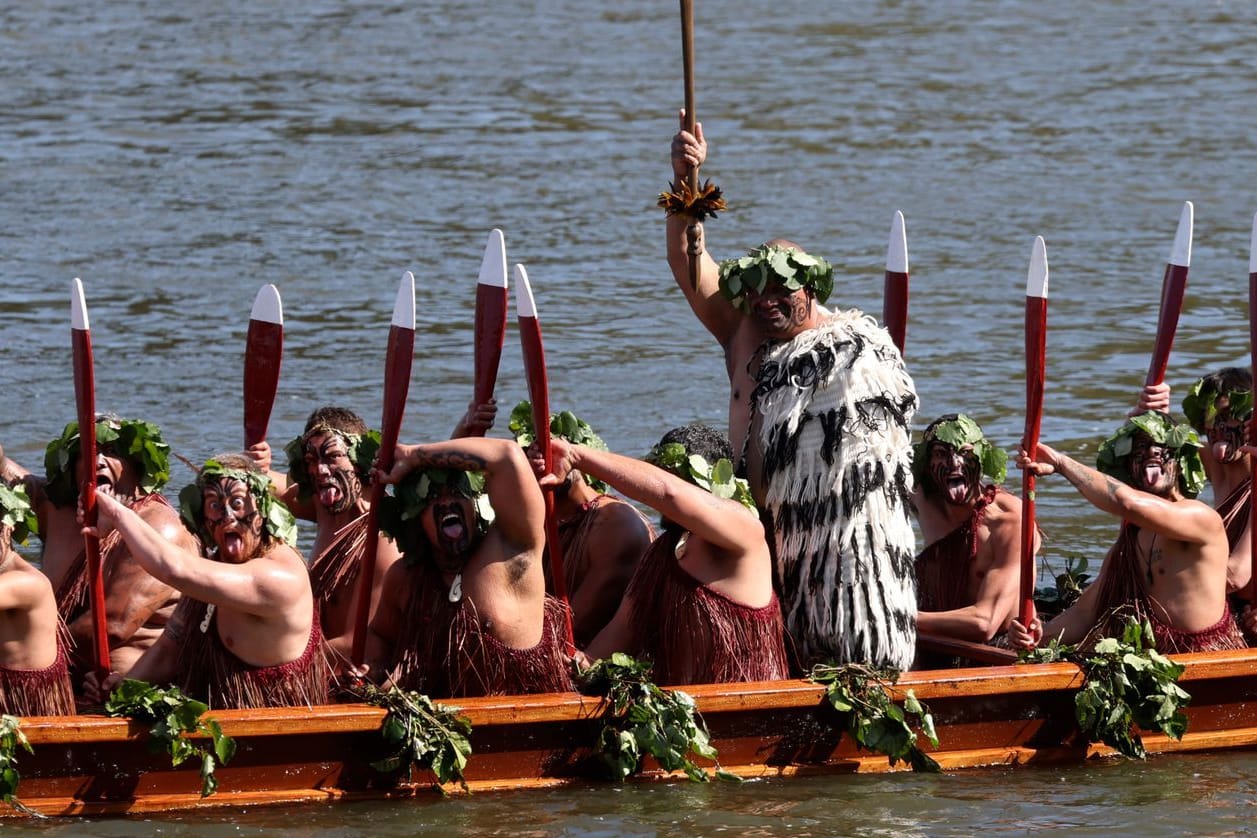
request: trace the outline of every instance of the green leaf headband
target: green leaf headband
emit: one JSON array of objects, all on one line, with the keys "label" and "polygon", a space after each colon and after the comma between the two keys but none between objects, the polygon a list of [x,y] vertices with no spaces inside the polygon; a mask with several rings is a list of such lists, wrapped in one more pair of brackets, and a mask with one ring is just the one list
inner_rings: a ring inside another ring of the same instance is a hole
[{"label": "green leaf headband", "polygon": [[397,544],[400,551],[412,563],[428,549],[425,535],[412,523],[444,488],[448,488],[454,493],[473,500],[477,516],[477,531],[483,534],[495,518],[495,512],[485,492],[485,478],[483,473],[451,469],[430,468],[413,471],[394,487],[394,494],[383,497],[379,514],[380,528]]},{"label": "green leaf headband", "polygon": [[996,484],[1002,484],[1007,476],[1007,452],[989,441],[976,421],[964,414],[958,414],[953,418],[940,420],[926,430],[922,438],[913,448],[913,472],[918,485],[925,479],[929,468],[929,444],[934,441],[947,444],[958,451],[966,444],[972,445],[973,451],[980,464],[982,472]]},{"label": "green leaf headband", "polygon": [[752,511],[757,510],[746,480],[734,476],[734,469],[730,460],[721,457],[713,466],[702,456],[689,454],[684,445],[678,442],[672,442],[662,445],[655,445],[644,460],[706,490],[717,497],[733,499]]},{"label": "green leaf headband", "polygon": [[184,487],[179,494],[180,515],[186,526],[194,533],[199,535],[209,543],[212,539],[205,525],[203,506],[204,486],[212,480],[230,479],[243,483],[253,497],[263,522],[263,542],[267,543],[278,540],[295,547],[297,539],[297,529],[296,520],[286,506],[274,496],[270,479],[264,473],[224,467],[220,462],[211,459],[206,461],[195,482]]},{"label": "green leaf headband", "polygon": [[21,484],[11,487],[0,481],[0,528],[9,528],[12,540],[24,545],[31,533],[38,533],[38,519],[30,504],[25,488]]},{"label": "green leaf headband", "polygon": [[1190,387],[1182,403],[1183,412],[1191,425],[1199,433],[1204,433],[1206,428],[1214,422],[1218,413],[1217,402],[1224,397],[1228,399],[1228,414],[1231,419],[1243,422],[1250,420],[1253,409],[1253,390],[1229,389],[1218,389],[1215,383],[1209,382],[1207,378],[1200,378]]},{"label": "green leaf headband", "polygon": [[[595,433],[590,425],[570,411],[564,411],[558,414],[551,414],[550,421],[551,434],[572,443],[603,451],[609,450],[604,441]],[[519,445],[527,449],[536,438],[532,417],[532,405],[527,399],[518,403],[511,411],[508,428],[514,435]],[[595,491],[605,494],[609,489],[606,483],[584,474],[584,479]]]},{"label": "green leaf headband", "polygon": [[1133,435],[1141,431],[1147,434],[1153,441],[1169,450],[1179,466],[1179,486],[1184,495],[1195,498],[1205,484],[1205,472],[1198,451],[1201,446],[1196,432],[1187,424],[1175,424],[1167,414],[1154,411],[1148,411],[1131,418],[1103,443],[1097,455],[1096,469],[1129,485],[1131,480],[1128,463],[1133,446]]},{"label": "green leaf headband", "polygon": [[747,292],[762,293],[770,282],[777,282],[791,292],[806,288],[813,292],[818,302],[825,303],[833,289],[833,268],[826,260],[812,256],[797,248],[785,248],[775,244],[761,246],[742,257],[723,261],[719,267],[719,284],[721,292],[737,308],[747,310]]},{"label": "green leaf headband", "polygon": [[[161,489],[169,479],[169,447],[164,441],[157,424],[103,415],[96,420],[96,438],[98,448],[108,445],[122,458],[130,460],[139,472],[138,486],[145,493],[152,493]],[[81,446],[78,421],[68,423],[60,437],[48,445],[45,457],[45,471],[47,479],[44,491],[55,506],[64,507],[74,504],[78,498],[79,488],[73,465],[78,458]]]},{"label": "green leaf headband", "polygon": [[305,445],[312,436],[332,434],[340,437],[346,448],[348,456],[360,480],[366,485],[369,481],[371,468],[380,447],[381,437],[379,430],[369,430],[360,435],[343,431],[324,424],[319,424],[289,442],[284,449],[288,462],[288,479],[297,485],[299,498],[306,499],[312,497],[314,488],[305,463]]}]

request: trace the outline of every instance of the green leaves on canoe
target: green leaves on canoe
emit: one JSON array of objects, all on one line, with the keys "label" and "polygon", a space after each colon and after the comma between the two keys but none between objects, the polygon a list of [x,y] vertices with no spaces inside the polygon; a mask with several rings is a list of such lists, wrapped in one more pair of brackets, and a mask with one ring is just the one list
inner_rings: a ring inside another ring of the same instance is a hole
[{"label": "green leaves on canoe", "polygon": [[463,771],[472,752],[470,741],[471,722],[458,714],[459,710],[434,703],[427,696],[395,687],[383,690],[369,683],[351,689],[352,694],[359,700],[388,710],[380,733],[389,754],[371,764],[374,769],[386,773],[405,769],[406,781],[410,782],[414,767],[431,770],[440,786],[450,782],[457,782],[467,789]]},{"label": "green leaves on canoe", "polygon": [[37,812],[28,808],[17,799],[17,792],[20,781],[20,776],[17,766],[17,751],[19,747],[29,753],[33,753],[30,743],[20,728],[19,720],[13,715],[0,715],[0,799],[25,814],[40,816]]}]

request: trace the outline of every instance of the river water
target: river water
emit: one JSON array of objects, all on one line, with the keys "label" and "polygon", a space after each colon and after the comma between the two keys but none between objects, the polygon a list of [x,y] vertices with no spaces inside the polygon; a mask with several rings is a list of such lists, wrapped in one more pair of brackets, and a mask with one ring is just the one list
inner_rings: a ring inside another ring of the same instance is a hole
[{"label": "river water", "polygon": [[[34,466],[74,410],[67,318],[70,279],[83,277],[96,349],[98,406],[158,421],[176,451],[194,462],[239,444],[241,355],[250,302],[261,283],[277,283],[286,305],[286,354],[271,440],[282,445],[318,403],[343,403],[378,423],[384,346],[397,282],[404,269],[417,276],[419,336],[403,438],[444,437],[470,398],[472,289],[488,229],[504,229],[510,261],[528,265],[544,327],[554,407],[576,409],[617,451],[643,453],[665,428],[695,419],[723,423],[727,389],[718,352],[678,295],[663,258],[662,216],[653,200],[669,179],[668,144],[682,96],[678,16],[675,2],[309,2],[304,4],[125,0],[99,5],[46,0],[0,6],[0,444],[18,461]],[[1168,378],[1178,397],[1199,373],[1248,358],[1245,295],[1256,169],[1257,7],[1241,2],[836,2],[699,2],[696,16],[698,113],[712,146],[705,173],[723,185],[732,209],[706,226],[717,259],[783,234],[835,263],[837,304],[880,313],[885,247],[893,210],[905,211],[913,276],[907,358],[923,401],[918,427],[941,412],[969,411],[999,443],[1012,447],[1023,427],[1022,300],[1032,237],[1045,236],[1052,273],[1043,441],[1088,458],[1132,402],[1148,366],[1163,270],[1184,199],[1196,202],[1193,269]],[[1252,781],[1246,757],[1162,759],[1143,765],[969,773],[945,778],[843,778],[729,786],[603,789],[133,822],[40,827],[66,835],[226,835],[259,827],[278,835],[545,834],[938,834],[1058,826],[1107,834],[1245,831]],[[1048,561],[1102,553],[1115,528],[1058,481],[1043,480],[1038,493]],[[497,394],[506,408],[525,395],[512,324]],[[175,487],[192,473],[177,465]]]}]

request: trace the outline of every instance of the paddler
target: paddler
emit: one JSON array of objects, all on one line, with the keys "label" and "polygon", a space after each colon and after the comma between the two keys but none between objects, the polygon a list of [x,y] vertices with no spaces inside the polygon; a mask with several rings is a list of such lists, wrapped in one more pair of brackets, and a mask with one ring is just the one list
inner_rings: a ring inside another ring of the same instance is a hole
[{"label": "paddler", "polygon": [[1118,636],[1129,616],[1151,621],[1158,651],[1168,653],[1245,648],[1245,643],[1226,599],[1228,544],[1223,521],[1215,510],[1195,498],[1204,484],[1197,434],[1186,424],[1175,424],[1168,414],[1149,411],[1131,417],[1100,449],[1095,470],[1040,443],[1035,458],[1023,450],[1018,464],[1040,476],[1059,473],[1096,507],[1124,519],[1120,535],[1105,557],[1097,578],[1071,607],[1040,629],[1037,618],[1028,629],[1014,620],[1008,634],[1014,646],[1032,646],[1045,637],[1090,647],[1101,637]]},{"label": "paddler", "polygon": [[[674,277],[698,318],[722,347],[730,383],[729,435],[771,536],[777,586],[789,632],[805,666],[815,661],[858,662],[906,670],[914,657],[916,598],[912,566],[915,544],[908,503],[912,485],[911,421],[918,402],[913,384],[889,335],[871,318],[854,309],[831,314],[822,307],[833,287],[832,266],[788,241],[776,238],[740,257],[717,265],[705,251],[699,258],[698,276],[690,278],[685,214],[674,213],[667,220],[667,253]],[[671,159],[677,185],[706,158],[707,146],[700,123],[693,134],[683,129],[672,140]]]},{"label": "paddler", "polygon": [[562,642],[563,605],[546,594],[541,560],[544,546],[544,497],[524,452],[514,441],[472,437],[427,444],[397,446],[394,466],[386,476],[376,472],[375,477],[395,486],[395,497],[380,511],[381,525],[396,539],[406,561],[395,563],[386,576],[382,599],[371,628],[363,673],[377,682],[388,676],[397,684],[438,698],[564,691],[571,688],[570,667]]},{"label": "paddler", "polygon": [[[918,603],[917,628],[922,633],[987,644],[1004,633],[1017,613],[1019,600],[1022,500],[1003,488],[1008,454],[989,440],[977,422],[963,414],[945,414],[928,425],[914,451],[915,483],[914,506],[925,546],[915,560]],[[947,664],[930,656],[918,656],[917,667],[928,668]],[[1035,551],[1040,545],[1036,532]]]},{"label": "paddler", "polygon": [[10,487],[0,482],[0,713],[18,716],[69,715],[76,711],[55,597],[49,579],[17,553],[13,542],[25,544],[28,536],[38,525],[23,486]]},{"label": "paddler", "polygon": [[772,587],[771,554],[745,480],[733,476],[731,445],[721,433],[705,425],[689,425],[668,431],[644,462],[554,437],[554,468],[542,485],[557,486],[575,470],[609,483],[614,489],[661,512],[663,532],[642,558],[613,619],[585,649],[588,659],[606,658],[618,651],[653,660],[653,680],[662,685],[776,680],[790,677],[780,605]]},{"label": "paddler", "polygon": [[[572,469],[553,488],[567,592],[572,613],[574,642],[583,649],[615,615],[639,561],[650,546],[655,534],[650,522],[631,505],[607,493],[607,484],[584,474],[580,469]],[[551,439],[605,451],[606,445],[588,423],[567,410],[551,417]],[[527,450],[534,469],[539,477],[546,474],[544,457],[534,442],[531,403],[523,400],[512,410],[509,427],[518,442]],[[549,562],[543,564],[549,578]]]},{"label": "paddler", "polygon": [[[209,557],[171,545],[140,517],[106,491],[100,492],[98,532],[102,537],[116,531],[130,547],[133,555],[150,573],[183,592],[184,597],[162,636],[131,669],[129,676],[153,683],[177,683],[191,696],[207,702],[212,708],[247,708],[325,704],[329,700],[331,679],[308,573],[301,555],[291,546],[297,534],[293,516],[273,495],[271,481],[242,455],[224,455],[206,462],[194,482],[180,493],[181,511],[188,526],[199,532],[209,549]],[[87,676],[87,696],[99,698],[107,694],[122,676],[114,672],[99,686],[94,672]]]},{"label": "paddler", "polygon": [[[71,668],[76,679],[92,665],[93,629],[84,541],[77,519],[77,503],[84,467],[79,458],[80,442],[78,422],[74,421],[46,449],[44,478],[39,478],[0,453],[0,473],[7,483],[24,483],[39,521],[39,533],[43,543],[40,565],[57,594],[58,609],[71,637]],[[97,486],[136,513],[168,543],[193,552],[199,546],[160,491],[169,478],[169,448],[156,424],[101,414],[96,422],[97,456],[95,468]],[[117,533],[100,542],[111,667],[124,674],[158,639],[175,608],[180,592],[150,575],[134,557],[125,541]]]}]

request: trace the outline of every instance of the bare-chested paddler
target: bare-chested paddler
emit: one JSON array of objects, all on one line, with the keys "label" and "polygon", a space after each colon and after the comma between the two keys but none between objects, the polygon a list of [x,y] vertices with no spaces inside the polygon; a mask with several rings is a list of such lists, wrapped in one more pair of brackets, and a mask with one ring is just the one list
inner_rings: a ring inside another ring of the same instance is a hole
[{"label": "bare-chested paddler", "polygon": [[10,487],[0,482],[0,713],[19,716],[72,714],[75,710],[74,700],[54,594],[49,579],[14,550],[13,542],[23,543],[38,524],[23,486]]},{"label": "bare-chested paddler", "polygon": [[1015,645],[1031,645],[1042,636],[1087,645],[1104,636],[1118,636],[1128,615],[1151,620],[1158,651],[1165,653],[1244,648],[1245,644],[1226,600],[1226,585],[1229,548],[1221,517],[1209,505],[1194,499],[1205,481],[1197,437],[1188,425],[1176,425],[1167,414],[1150,411],[1132,417],[1102,445],[1094,470],[1040,443],[1035,459],[1023,452],[1018,464],[1041,476],[1060,473],[1094,506],[1124,519],[1120,536],[1105,558],[1097,579],[1072,606],[1039,631],[1036,624],[1028,631],[1014,620],[1008,636]]},{"label": "bare-chested paddler", "polygon": [[[46,477],[42,479],[0,454],[0,471],[7,482],[23,481],[38,517],[43,545],[40,564],[56,592],[58,608],[72,639],[71,667],[76,676],[92,666],[93,628],[83,536],[77,518],[77,504],[83,466],[79,460],[80,441],[77,421],[67,425],[61,436],[49,444],[45,459]],[[195,552],[198,543],[180,523],[178,515],[159,491],[169,479],[169,450],[156,424],[102,414],[96,424],[98,451],[95,469],[97,486],[110,492],[171,544]],[[160,636],[179,598],[178,591],[151,576],[131,555],[130,549],[118,534],[101,540],[101,555],[106,604],[106,623],[112,668],[124,674]]]},{"label": "bare-chested paddler", "polygon": [[[210,549],[208,558],[171,544],[126,506],[102,491],[98,527],[102,534],[115,529],[130,547],[133,555],[152,574],[185,594],[161,639],[134,665],[129,676],[154,683],[178,683],[188,694],[218,709],[323,704],[329,700],[330,678],[308,573],[303,559],[291,545],[296,535],[295,520],[273,494],[271,481],[241,456],[225,456],[206,462],[194,483],[180,492],[181,509],[190,526],[196,527]],[[98,690],[94,673],[88,675],[88,696],[106,694],[121,676],[112,674]]]}]

